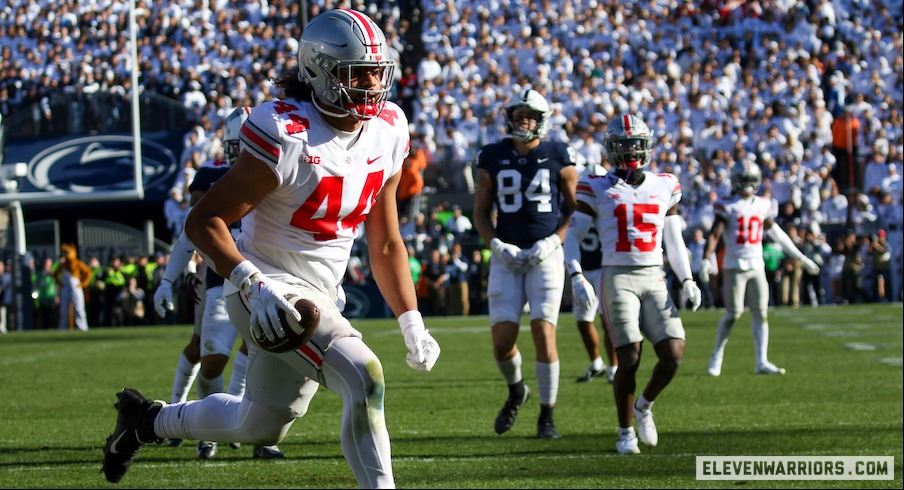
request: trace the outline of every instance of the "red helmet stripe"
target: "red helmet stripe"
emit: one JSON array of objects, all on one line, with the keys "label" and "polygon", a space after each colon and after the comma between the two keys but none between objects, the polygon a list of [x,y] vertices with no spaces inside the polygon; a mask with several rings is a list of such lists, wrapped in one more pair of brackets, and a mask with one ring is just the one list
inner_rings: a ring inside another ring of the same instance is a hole
[{"label": "red helmet stripe", "polygon": [[629,115],[626,114],[622,116],[623,120],[623,124],[625,129],[625,133],[627,134],[631,134],[632,132],[631,123],[631,119]]},{"label": "red helmet stripe", "polygon": [[343,9],[343,11],[350,15],[354,21],[358,24],[362,31],[367,37],[369,41],[364,46],[373,54],[378,54],[382,43],[379,38],[377,32],[374,28],[373,22],[371,19],[357,11],[348,9]]}]

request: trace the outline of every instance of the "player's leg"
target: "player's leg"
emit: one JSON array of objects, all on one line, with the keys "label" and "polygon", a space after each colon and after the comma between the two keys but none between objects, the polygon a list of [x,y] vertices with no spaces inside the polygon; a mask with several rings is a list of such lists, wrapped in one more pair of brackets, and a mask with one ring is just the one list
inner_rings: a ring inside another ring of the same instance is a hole
[{"label": "player's leg", "polygon": [[613,384],[619,365],[618,359],[615,350],[615,346],[612,337],[610,328],[608,327],[606,318],[600,311],[600,316],[603,327],[603,342],[609,365],[607,371],[607,379],[610,384]]},{"label": "player's leg", "polygon": [[556,341],[556,330],[564,287],[564,253],[560,247],[540,263],[530,268],[525,278],[525,291],[531,314],[531,330],[535,351],[535,371],[540,401],[540,413],[537,425],[538,438],[552,438],[556,439],[560,437],[554,426],[553,412],[556,405],[559,381],[560,367]]},{"label": "player's leg", "polygon": [[762,271],[755,271],[751,280],[750,297],[750,308],[752,320],[752,329],[754,341],[756,360],[755,373],[760,374],[785,374],[785,369],[776,366],[768,360],[769,326],[768,321],[768,285],[765,275]]},{"label": "player's leg", "polygon": [[513,272],[493,256],[488,281],[488,298],[494,359],[501,374],[508,387],[509,395],[503,407],[498,414],[495,421],[495,431],[501,435],[513,426],[518,411],[530,396],[530,389],[523,383],[522,368],[522,356],[516,344],[519,331],[521,312],[525,303],[524,282],[523,274]]},{"label": "player's leg", "polygon": [[[205,298],[203,302],[201,345],[201,367],[197,381],[198,398],[202,399],[214,393],[224,393],[225,383],[223,372],[232,352],[237,334],[231,323],[226,310],[225,299],[223,295],[223,285],[205,289]],[[200,440],[197,448],[199,459],[210,459],[216,456],[217,450],[217,441]]]},{"label": "player's leg", "polygon": [[637,422],[639,440],[649,446],[656,446],[658,442],[658,433],[653,419],[652,405],[661,392],[671,383],[682,361],[685,344],[685,333],[677,308],[664,284],[660,279],[661,273],[653,268],[644,268],[649,289],[643,296],[641,319],[641,330],[654,347],[658,359],[652,370],[652,374],[640,397],[635,402],[633,408],[634,417]]},{"label": "player's leg", "polygon": [[726,310],[718,325],[714,349],[711,356],[707,372],[714,377],[720,375],[726,345],[734,324],[740,318],[744,308],[744,299],[746,291],[747,273],[734,269],[725,269],[723,273],[723,297]]},{"label": "player's leg", "polygon": [[613,379],[613,389],[618,418],[619,436],[616,446],[618,452],[624,454],[634,454],[639,453],[637,437],[632,424],[632,409],[636,387],[636,373],[641,355],[641,343],[643,339],[639,325],[641,303],[633,284],[631,276],[633,267],[608,266],[603,268],[600,294],[604,323],[613,341],[619,367]]},{"label": "player's leg", "polygon": [[[592,381],[597,377],[607,373],[606,365],[601,356],[599,348],[600,338],[594,321],[599,308],[587,309],[584,304],[579,303],[574,305],[573,313],[576,320],[576,325],[589,358],[590,364],[581,377],[577,378],[577,382],[585,383]],[[588,282],[593,286],[595,291],[599,291],[599,282],[601,275],[601,268],[590,271],[584,271],[584,275]],[[612,359],[610,355],[609,360],[611,365]]]}]

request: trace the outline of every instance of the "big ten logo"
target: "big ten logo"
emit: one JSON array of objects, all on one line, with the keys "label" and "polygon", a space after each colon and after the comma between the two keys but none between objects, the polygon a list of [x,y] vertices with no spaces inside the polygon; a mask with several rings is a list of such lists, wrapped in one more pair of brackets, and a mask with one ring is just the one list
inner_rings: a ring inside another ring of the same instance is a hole
[{"label": "big ten logo", "polygon": [[314,155],[310,155],[304,154],[299,157],[299,163],[308,164],[321,164],[321,157]]}]

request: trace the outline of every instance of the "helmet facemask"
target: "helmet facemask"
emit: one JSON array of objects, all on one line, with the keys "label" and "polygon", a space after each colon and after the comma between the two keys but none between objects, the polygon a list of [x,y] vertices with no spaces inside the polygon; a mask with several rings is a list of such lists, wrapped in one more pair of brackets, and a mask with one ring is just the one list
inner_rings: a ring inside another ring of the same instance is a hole
[{"label": "helmet facemask", "polygon": [[631,114],[625,114],[611,120],[607,131],[605,143],[610,163],[616,168],[627,172],[628,177],[634,172],[642,169],[650,164],[652,160],[653,133],[639,116]]},{"label": "helmet facemask", "polygon": [[[548,103],[544,97],[538,92],[531,89],[527,89],[519,94],[518,99],[504,109],[506,132],[512,135],[513,139],[525,143],[538,139],[544,139],[547,133],[550,115],[550,111]],[[516,120],[514,116],[516,111],[529,111],[534,113],[538,116],[530,118],[537,121],[532,129],[523,129],[517,128]]]}]

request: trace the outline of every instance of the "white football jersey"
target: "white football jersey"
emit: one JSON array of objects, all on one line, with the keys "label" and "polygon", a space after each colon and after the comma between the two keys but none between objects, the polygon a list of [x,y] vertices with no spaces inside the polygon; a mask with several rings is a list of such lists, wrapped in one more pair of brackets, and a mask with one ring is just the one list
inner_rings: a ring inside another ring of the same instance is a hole
[{"label": "white football jersey", "polygon": [[595,225],[599,233],[602,251],[602,266],[638,266],[663,265],[662,236],[666,212],[680,201],[682,193],[679,181],[674,175],[666,173],[659,174],[646,171],[644,181],[637,187],[631,186],[613,172],[603,176],[586,176],[579,181],[576,191],[576,200],[584,202],[596,211]]},{"label": "white football jersey", "polygon": [[409,150],[408,120],[402,110],[395,103],[387,102],[381,116],[365,122],[356,142],[350,134],[341,139],[312,103],[291,99],[266,102],[254,108],[241,131],[241,147],[269,165],[280,183],[253,211],[243,218],[238,248],[266,274],[289,283],[297,283],[300,278],[333,297],[346,271],[351,249],[360,224],[371,210],[377,196],[388,179],[400,170]]},{"label": "white football jersey", "polygon": [[[748,270],[750,268],[762,269],[764,265],[762,249],[762,240],[765,232],[764,225],[767,218],[773,218],[776,212],[770,199],[758,196],[752,196],[746,199],[736,195],[719,198],[714,204],[714,213],[726,221],[722,236],[725,247],[725,254],[723,260],[723,268]],[[738,261],[747,261],[743,266]]]}]

